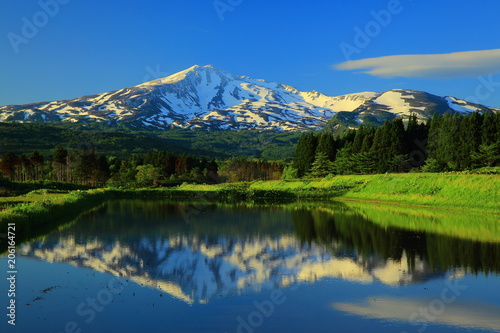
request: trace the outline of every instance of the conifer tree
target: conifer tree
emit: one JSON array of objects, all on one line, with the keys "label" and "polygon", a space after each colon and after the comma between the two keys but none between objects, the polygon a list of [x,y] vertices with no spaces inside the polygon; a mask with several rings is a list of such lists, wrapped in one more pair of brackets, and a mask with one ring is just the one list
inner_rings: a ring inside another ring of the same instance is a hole
[{"label": "conifer tree", "polygon": [[471,159],[474,167],[478,168],[486,166],[487,167],[500,166],[500,142],[496,142],[489,145],[484,144],[479,146],[478,152],[471,152]]},{"label": "conifer tree", "polygon": [[332,161],[335,159],[336,150],[334,136],[330,133],[321,133],[318,138],[317,140],[318,142],[316,150],[316,155],[319,151],[320,152],[326,155],[329,160]]},{"label": "conifer tree", "polygon": [[489,145],[493,143],[497,142],[498,133],[500,132],[500,128],[497,123],[496,118],[500,118],[494,114],[490,112],[486,112],[483,117],[483,121],[481,129],[481,144],[485,145]]},{"label": "conifer tree", "polygon": [[353,167],[353,172],[361,174],[369,174],[374,173],[377,169],[376,161],[375,160],[370,152],[362,152],[354,154],[350,157]]},{"label": "conifer tree", "polygon": [[349,148],[343,148],[338,151],[337,150],[337,155],[336,159],[333,164],[335,174],[351,174],[355,173],[355,167],[356,167],[355,163],[351,158],[351,153]]},{"label": "conifer tree", "polygon": [[371,132],[366,135],[363,139],[360,152],[369,152],[373,144],[375,130],[371,130]]},{"label": "conifer tree", "polygon": [[367,133],[365,133],[365,126],[361,125],[356,132],[353,142],[351,151],[353,154],[361,152],[364,139],[366,137]]},{"label": "conifer tree", "polygon": [[334,172],[334,167],[333,162],[331,162],[327,155],[323,152],[318,152],[315,157],[314,161],[311,166],[310,171],[308,174],[310,177],[317,178],[322,178]]},{"label": "conifer tree", "polygon": [[309,170],[313,162],[316,153],[317,141],[317,137],[312,133],[308,133],[310,134],[305,134],[299,139],[296,150],[293,160],[294,164],[297,169],[298,176],[303,177]]}]

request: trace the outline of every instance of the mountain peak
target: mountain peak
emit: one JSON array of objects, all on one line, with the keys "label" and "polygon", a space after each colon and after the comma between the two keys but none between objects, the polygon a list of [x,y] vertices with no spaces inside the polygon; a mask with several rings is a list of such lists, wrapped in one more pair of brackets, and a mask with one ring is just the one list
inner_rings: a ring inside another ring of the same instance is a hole
[{"label": "mountain peak", "polygon": [[202,66],[198,65],[194,65],[184,70],[166,77],[161,78],[157,79],[147,82],[141,84],[137,87],[154,86],[169,84],[176,83],[183,80],[191,73],[198,73],[206,71],[211,71],[221,73],[228,73],[219,69],[214,66],[209,64],[209,65]]},{"label": "mountain peak", "polygon": [[193,71],[196,72],[208,70],[220,71],[224,71],[220,69],[214,66],[214,65],[209,64],[207,65],[202,65],[204,66],[198,65],[194,65],[187,69],[181,72],[185,72],[185,71],[189,72]]},{"label": "mountain peak", "polygon": [[210,64],[202,66],[197,64],[192,66],[189,68],[185,70],[189,71],[193,71],[207,69],[218,69],[215,66]]},{"label": "mountain peak", "polygon": [[[293,131],[318,130],[324,127],[327,123],[335,127],[334,122],[341,118],[351,120],[342,125],[352,129],[362,123],[379,125],[386,119],[392,119],[396,116],[407,117],[415,112],[422,121],[437,113],[468,113],[476,111],[498,110],[456,99],[440,97],[423,92],[406,89],[394,89],[382,93],[366,92],[336,96],[328,96],[315,91],[307,92],[282,84],[233,74],[210,65],[195,65],[172,75],[135,86],[97,95],[85,96],[71,100],[37,103],[15,106],[0,107],[0,121],[21,122],[89,122],[98,121],[112,125],[118,122],[124,122],[138,128],[143,127],[161,129],[173,127],[223,129],[243,129]],[[343,117],[334,117],[339,112]]]}]

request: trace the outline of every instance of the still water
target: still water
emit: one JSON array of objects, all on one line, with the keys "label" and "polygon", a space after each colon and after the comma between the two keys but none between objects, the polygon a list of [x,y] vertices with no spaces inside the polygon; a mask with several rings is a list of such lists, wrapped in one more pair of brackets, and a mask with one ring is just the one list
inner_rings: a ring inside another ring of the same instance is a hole
[{"label": "still water", "polygon": [[[5,332],[308,332],[500,332],[500,246],[498,216],[478,216],[447,212],[373,210],[336,203],[301,204],[260,206],[250,205],[180,204],[162,201],[127,200],[108,202],[55,231],[18,248],[17,305],[16,327],[9,326],[4,313],[0,328]],[[2,257],[0,265],[7,272],[7,259]],[[454,214],[461,228],[451,226]],[[2,294],[2,309],[9,305]],[[409,229],[401,229],[399,225],[408,225]]]}]

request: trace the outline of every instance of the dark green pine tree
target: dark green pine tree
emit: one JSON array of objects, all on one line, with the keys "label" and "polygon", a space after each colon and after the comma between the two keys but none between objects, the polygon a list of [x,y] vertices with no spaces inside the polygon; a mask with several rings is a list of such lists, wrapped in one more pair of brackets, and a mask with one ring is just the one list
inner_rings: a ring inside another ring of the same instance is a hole
[{"label": "dark green pine tree", "polygon": [[371,129],[370,133],[367,134],[364,138],[362,143],[360,152],[369,152],[373,144],[374,137],[375,131],[374,129]]},{"label": "dark green pine tree", "polygon": [[349,148],[343,148],[339,150],[338,150],[336,159],[333,164],[334,169],[334,173],[339,174],[352,174],[356,172],[356,167],[355,163],[352,159],[352,153],[351,153]]},{"label": "dark green pine tree", "polygon": [[471,154],[479,152],[479,145],[481,144],[482,138],[481,132],[483,116],[477,112],[471,114],[461,118],[460,121],[459,131],[456,140],[458,144],[455,148],[457,169],[462,170],[472,168],[472,161]]},{"label": "dark green pine tree", "polygon": [[325,154],[330,161],[334,161],[336,153],[336,143],[332,134],[330,133],[321,133],[318,138],[318,142],[316,150],[316,154],[321,153]]},{"label": "dark green pine tree", "polygon": [[489,145],[496,142],[500,139],[499,133],[500,131],[500,124],[497,124],[496,118],[499,118],[500,113],[496,113],[497,117],[492,112],[486,112],[483,117],[483,122],[481,130],[482,134],[481,140],[481,144],[485,145]]},{"label": "dark green pine tree", "polygon": [[76,160],[77,160],[76,164],[73,169],[73,175],[78,179],[81,184],[88,185],[95,185],[96,181],[96,167],[98,164],[97,157],[94,149],[89,152],[85,150],[79,150]]},{"label": "dark green pine tree", "polygon": [[494,115],[494,119],[495,127],[493,130],[497,134],[493,137],[493,141],[496,142],[500,142],[500,112],[496,112]]},{"label": "dark green pine tree", "polygon": [[474,168],[500,166],[500,141],[488,145],[484,144],[479,146],[478,152],[472,152],[471,157]]},{"label": "dark green pine tree", "polygon": [[386,158],[389,162],[389,168],[387,171],[395,172],[399,172],[403,171],[403,167],[406,162],[404,155],[404,150],[405,130],[402,118],[398,117],[391,122],[389,134],[389,144],[387,153]]},{"label": "dark green pine tree", "polygon": [[438,158],[438,152],[440,149],[440,143],[442,134],[441,129],[443,121],[443,118],[437,114],[434,114],[432,118],[428,120],[428,125],[429,129],[427,145],[427,157],[425,165],[423,166],[424,170],[431,172],[439,172],[445,170],[445,163],[442,158]]},{"label": "dark green pine tree", "polygon": [[391,139],[391,123],[387,120],[384,124],[376,130],[374,137],[372,146],[370,152],[376,162],[377,168],[376,173],[383,173],[389,171],[391,163],[392,163],[391,159],[390,150],[392,144]]},{"label": "dark green pine tree", "polygon": [[353,154],[358,153],[363,151],[363,145],[364,139],[368,136],[372,134],[372,129],[363,125],[361,125],[356,132],[351,149],[351,150]]},{"label": "dark green pine tree", "polygon": [[361,152],[359,153],[353,154],[350,159],[352,163],[353,167],[355,173],[364,174],[369,174],[374,173],[377,169],[376,161],[375,160],[370,152]]},{"label": "dark green pine tree", "polygon": [[94,167],[96,176],[96,185],[101,186],[105,185],[108,180],[110,177],[110,167],[108,161],[108,160],[104,154],[100,154],[98,158]]},{"label": "dark green pine tree", "polygon": [[420,149],[417,140],[421,139],[420,138],[420,126],[418,122],[416,114],[412,113],[409,118],[404,135],[403,146],[403,154],[409,155],[412,151]]},{"label": "dark green pine tree", "polygon": [[308,176],[314,178],[322,178],[334,172],[334,167],[333,163],[324,152],[318,152],[315,157],[315,159],[311,166]]},{"label": "dark green pine tree", "polygon": [[294,165],[296,168],[298,177],[303,177],[310,169],[315,157],[317,144],[317,137],[312,133],[302,135],[298,142],[295,154],[293,160]]},{"label": "dark green pine tree", "polygon": [[434,170],[446,171],[447,170],[459,170],[459,155],[457,148],[459,131],[460,127],[460,123],[462,116],[458,115],[446,114],[442,117],[436,116],[432,118],[429,133],[429,158],[431,158],[434,166]]},{"label": "dark green pine tree", "polygon": [[370,152],[376,163],[377,167],[377,168],[376,172],[383,173],[382,158],[384,148],[383,137],[382,139],[383,133],[383,126],[382,126],[378,128],[377,129],[374,135],[373,142],[370,149]]},{"label": "dark green pine tree", "polygon": [[352,145],[354,141],[357,131],[358,130],[350,129],[341,136],[342,137],[337,138],[337,149],[345,148],[349,146],[349,149],[352,149]]}]

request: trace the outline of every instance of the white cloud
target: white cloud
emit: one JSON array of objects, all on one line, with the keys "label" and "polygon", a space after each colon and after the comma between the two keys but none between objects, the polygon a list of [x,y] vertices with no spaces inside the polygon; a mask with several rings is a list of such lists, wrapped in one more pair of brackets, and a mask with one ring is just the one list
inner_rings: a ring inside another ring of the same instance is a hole
[{"label": "white cloud", "polygon": [[421,310],[425,310],[433,319],[434,324],[448,325],[458,327],[470,329],[478,329],[500,331],[500,319],[498,315],[500,308],[497,306],[485,303],[479,303],[460,301],[456,300],[448,305],[438,299],[416,299],[418,298],[399,299],[387,297],[368,298],[365,302],[357,303],[336,303],[332,304],[333,308],[337,310],[367,318],[377,318],[391,321],[408,322],[418,328],[418,322],[423,326],[428,324],[429,318],[423,315]]},{"label": "white cloud", "polygon": [[414,55],[399,55],[387,56],[350,61],[345,62],[335,65],[334,68],[340,70],[360,70],[364,69],[363,73],[385,78],[398,77],[443,78],[476,77],[475,76],[492,74],[500,72],[500,49],[460,52],[442,54]]}]

